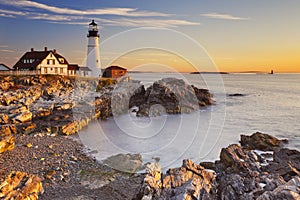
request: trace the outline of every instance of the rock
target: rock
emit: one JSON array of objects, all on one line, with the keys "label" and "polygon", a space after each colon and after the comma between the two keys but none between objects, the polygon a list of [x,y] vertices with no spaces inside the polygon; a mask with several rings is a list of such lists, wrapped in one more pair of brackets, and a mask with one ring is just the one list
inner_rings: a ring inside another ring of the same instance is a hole
[{"label": "rock", "polygon": [[71,121],[66,124],[62,126],[61,127],[61,134],[65,135],[69,135],[76,134],[78,131],[78,123],[75,121]]},{"label": "rock", "polygon": [[144,87],[140,86],[131,97],[129,105],[130,107],[137,106],[139,109],[136,116],[148,116],[152,114],[157,115],[166,113],[170,114],[189,113],[195,111],[200,107],[210,105],[213,103],[212,96],[207,90],[203,89],[199,89],[193,86],[186,84],[183,80],[174,78],[165,78],[155,82],[145,91]]},{"label": "rock", "polygon": [[34,133],[37,129],[37,125],[35,123],[27,122],[29,123],[20,124],[18,127],[18,132],[22,134],[29,134]]},{"label": "rock", "polygon": [[256,199],[258,200],[284,200],[288,199],[291,200],[299,200],[300,198],[300,180],[299,176],[297,176],[285,184],[279,186],[275,189],[271,191],[267,191],[265,192]]},{"label": "rock", "polygon": [[128,109],[130,108],[130,102],[132,98],[132,96],[134,96],[139,92],[140,92],[142,86],[140,82],[138,81],[125,81],[117,83],[111,95],[111,110],[113,115],[116,116],[121,114],[128,113]]},{"label": "rock", "polygon": [[245,94],[235,93],[231,94],[228,94],[229,97],[241,97],[245,96]]},{"label": "rock", "polygon": [[284,140],[280,140],[270,135],[258,132],[255,133],[250,136],[242,135],[241,136],[241,141],[240,141],[242,146],[255,150],[254,149],[265,151],[270,151],[282,148],[285,142]]},{"label": "rock", "polygon": [[244,172],[248,172],[252,170],[259,170],[257,165],[254,163],[258,161],[257,159],[258,159],[251,151],[244,149],[238,145],[237,144],[233,144],[228,147],[221,150],[220,158],[221,166],[222,169],[225,170],[237,173]]},{"label": "rock", "polygon": [[15,143],[15,137],[11,134],[15,134],[16,133],[16,129],[15,126],[11,125],[0,125],[0,153],[2,153],[6,151],[14,149]]},{"label": "rock", "polygon": [[16,124],[19,123],[24,123],[32,120],[32,114],[31,112],[27,110],[28,111],[25,111],[19,114],[12,119],[12,123]]},{"label": "rock", "polygon": [[40,178],[34,175],[30,174],[25,174],[27,173],[16,171],[18,172],[11,172],[8,176],[0,186],[0,198],[9,199],[27,199],[34,200],[38,199],[38,197],[39,193],[43,193],[43,189],[42,182]]},{"label": "rock", "polygon": [[277,152],[274,152],[273,157],[273,162],[272,162],[264,168],[264,169],[270,173],[274,174],[278,174],[284,178],[284,180],[288,181],[294,177],[296,176],[300,176],[300,152],[296,150],[292,150],[284,148]]},{"label": "rock", "polygon": [[157,170],[156,163],[149,165],[152,170],[148,170],[141,189],[136,195],[134,199],[199,199],[214,199],[216,194],[215,179],[213,173],[205,170],[202,166],[194,163],[190,160],[184,160],[182,167],[173,169],[169,169],[165,175],[164,175]]},{"label": "rock", "polygon": [[0,124],[7,124],[9,121],[9,116],[8,115],[4,113],[0,113]]},{"label": "rock", "polygon": [[134,173],[139,170],[142,166],[142,158],[140,154],[118,154],[108,158],[103,161],[103,164],[107,165],[110,167],[119,171],[130,173]]},{"label": "rock", "polygon": [[14,149],[15,141],[15,137],[14,137],[11,135],[1,136],[0,134],[0,153],[2,153],[6,151]]}]

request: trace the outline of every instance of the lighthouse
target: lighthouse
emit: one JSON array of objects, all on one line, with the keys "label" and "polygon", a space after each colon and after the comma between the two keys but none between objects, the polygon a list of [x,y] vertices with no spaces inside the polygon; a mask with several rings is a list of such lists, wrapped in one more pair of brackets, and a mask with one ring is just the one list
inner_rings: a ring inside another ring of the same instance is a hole
[{"label": "lighthouse", "polygon": [[87,34],[88,40],[87,58],[86,63],[87,67],[91,69],[93,71],[97,69],[95,68],[101,69],[100,55],[99,48],[99,37],[97,24],[96,24],[93,19],[92,21],[89,25],[88,36]]}]

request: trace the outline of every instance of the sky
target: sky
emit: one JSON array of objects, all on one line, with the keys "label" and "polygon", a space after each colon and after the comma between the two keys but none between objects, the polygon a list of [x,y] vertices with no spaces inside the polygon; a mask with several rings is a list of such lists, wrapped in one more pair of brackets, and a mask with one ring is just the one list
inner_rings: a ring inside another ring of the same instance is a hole
[{"label": "sky", "polygon": [[39,0],[30,1],[24,0],[0,0],[0,62],[12,67],[23,54],[31,48],[42,51],[46,45],[50,49],[55,49],[70,62],[84,66],[87,52],[87,37],[88,25],[93,18],[98,25],[100,37],[100,56],[102,67],[115,64],[132,70],[167,71],[179,71],[183,72],[196,71],[225,71],[230,72],[253,71],[263,71],[268,72],[272,69],[276,72],[300,72],[300,28],[299,24],[300,14],[300,1],[296,0],[160,0],[132,0],[128,1],[120,0],[107,1],[101,0],[67,0],[61,1]]}]

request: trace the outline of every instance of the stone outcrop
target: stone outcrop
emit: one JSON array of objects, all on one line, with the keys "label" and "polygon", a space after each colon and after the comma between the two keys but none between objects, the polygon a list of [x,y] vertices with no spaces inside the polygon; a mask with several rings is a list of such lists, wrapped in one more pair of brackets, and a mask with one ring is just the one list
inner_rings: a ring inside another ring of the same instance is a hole
[{"label": "stone outcrop", "polygon": [[[202,162],[209,170],[205,169],[202,165],[193,163],[191,160],[184,160],[181,168],[169,169],[166,174],[162,173],[159,163],[153,163],[149,165],[144,181],[135,199],[186,199],[213,200],[217,199],[228,200],[237,200],[241,199],[250,200],[254,199],[265,200],[287,199],[298,200],[300,197],[300,178],[299,174],[300,166],[300,151],[281,148],[280,140],[270,135],[258,133],[249,136],[240,136],[243,138],[247,137],[247,142],[243,143],[244,147],[237,144],[230,145],[226,148],[223,148],[220,154],[220,160],[213,162]],[[267,145],[251,146],[251,138],[260,138],[262,143]],[[275,149],[271,151],[263,151],[257,150],[258,147],[269,150],[270,149]]]},{"label": "stone outcrop", "polygon": [[180,79],[172,78],[165,78],[155,82],[150,87],[146,89],[142,86],[137,88],[135,93],[131,96],[130,100],[129,107],[137,106],[139,108],[137,112],[137,116],[153,116],[160,115],[165,113],[172,114],[187,113],[192,112],[197,110],[201,107],[213,104],[212,96],[207,89],[199,89],[194,86],[189,85]]},{"label": "stone outcrop", "polygon": [[0,80],[0,125],[15,125],[18,133],[22,133],[29,134],[35,131],[45,131],[49,133],[61,134],[68,135],[73,134],[87,125],[92,120],[99,118],[104,119],[112,115],[111,103],[112,91],[114,89],[111,85],[103,86],[101,90],[96,91],[99,79],[76,79],[73,77],[37,75],[36,75],[34,76],[2,76]]},{"label": "stone outcrop", "polygon": [[147,169],[147,173],[142,186],[135,199],[186,199],[184,200],[193,199],[211,199],[215,198],[215,178],[213,172],[207,171],[200,165],[194,163],[190,160],[184,160],[181,168],[169,169],[165,175],[162,174],[160,166],[158,163],[153,163],[148,165]]},{"label": "stone outcrop", "polygon": [[241,136],[241,145],[247,147],[248,147],[251,149],[255,149],[265,151],[270,151],[278,149],[282,147],[287,141],[285,140],[280,140],[270,135],[258,132],[255,133],[250,136],[242,135]]},{"label": "stone outcrop", "polygon": [[25,174],[27,173],[16,171],[18,172],[11,172],[8,176],[0,186],[0,198],[7,199],[14,199],[19,200],[28,199],[33,200],[38,199],[38,197],[39,193],[43,193],[43,188],[42,183],[40,178],[34,175],[30,174]]}]

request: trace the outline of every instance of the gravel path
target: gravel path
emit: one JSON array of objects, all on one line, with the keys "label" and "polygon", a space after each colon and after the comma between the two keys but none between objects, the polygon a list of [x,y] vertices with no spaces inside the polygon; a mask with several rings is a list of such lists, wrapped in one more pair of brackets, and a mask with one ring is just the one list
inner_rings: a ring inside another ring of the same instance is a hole
[{"label": "gravel path", "polygon": [[37,175],[43,179],[43,185],[45,192],[39,196],[42,199],[127,199],[131,199],[139,188],[143,179],[143,175],[137,175],[127,174],[117,171],[99,163],[94,159],[83,153],[83,147],[78,141],[78,135],[70,136],[52,135],[39,133],[28,135],[16,135],[15,149],[0,154],[0,182],[3,182],[4,178],[12,171],[21,171]]}]

